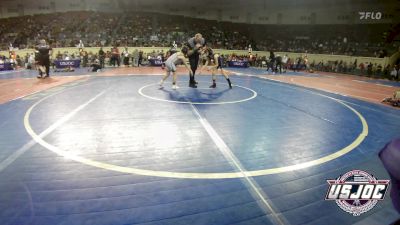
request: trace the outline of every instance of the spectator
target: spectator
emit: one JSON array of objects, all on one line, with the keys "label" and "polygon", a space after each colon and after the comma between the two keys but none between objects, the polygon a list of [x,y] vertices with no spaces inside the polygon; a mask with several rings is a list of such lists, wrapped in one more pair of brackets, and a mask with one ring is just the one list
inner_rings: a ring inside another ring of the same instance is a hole
[{"label": "spectator", "polygon": [[365,65],[365,64],[361,62],[359,66],[361,74],[362,75],[364,75]]},{"label": "spectator", "polygon": [[90,70],[93,72],[99,72],[101,69],[102,68],[100,64],[100,60],[96,58],[90,65],[89,71]]},{"label": "spectator", "polygon": [[142,63],[144,56],[143,51],[139,51],[138,66],[141,66],[142,64]]},{"label": "spectator", "polygon": [[115,45],[111,50],[111,65],[113,65],[115,67],[116,62],[118,67],[120,66],[120,56],[118,48]]},{"label": "spectator", "polygon": [[123,61],[123,62],[125,66],[129,66],[129,62],[130,56],[128,49],[128,47],[125,47],[122,53]]},{"label": "spectator", "polygon": [[[54,13],[41,15],[16,17],[12,19],[0,19],[0,30],[4,31],[13,30],[13,33],[18,33],[17,37],[3,33],[0,39],[0,48],[7,50],[11,43],[13,49],[33,47],[35,42],[44,37],[51,39],[53,47],[98,47],[107,45],[122,44],[129,46],[148,46],[169,47],[172,41],[181,42],[188,39],[192,34],[192,26],[207,38],[207,42],[215,48],[234,49],[246,49],[251,46],[251,50],[262,50],[273,49],[277,51],[304,52],[314,53],[371,56],[384,57],[388,55],[388,49],[382,48],[383,44],[379,35],[390,27],[381,24],[373,25],[325,25],[318,28],[319,33],[313,32],[315,25],[303,26],[288,26],[283,25],[278,28],[267,25],[233,24],[226,22],[219,22],[217,28],[214,21],[186,17],[183,21],[183,16],[164,15],[149,13],[137,13],[130,15],[122,16],[116,13],[94,12],[68,12],[66,13]],[[259,32],[261,25],[264,30],[274,30],[274,32]],[[358,33],[369,33],[368,38],[359,36]],[[50,25],[47,21],[53,21]],[[394,46],[390,51],[394,52]]]},{"label": "spectator", "polygon": [[98,53],[99,57],[99,63],[101,68],[104,68],[105,66],[105,61],[106,53],[104,52],[102,47],[101,47]]},{"label": "spectator", "polygon": [[139,66],[139,51],[136,49],[135,49],[132,55],[133,56],[132,63],[133,66]]}]

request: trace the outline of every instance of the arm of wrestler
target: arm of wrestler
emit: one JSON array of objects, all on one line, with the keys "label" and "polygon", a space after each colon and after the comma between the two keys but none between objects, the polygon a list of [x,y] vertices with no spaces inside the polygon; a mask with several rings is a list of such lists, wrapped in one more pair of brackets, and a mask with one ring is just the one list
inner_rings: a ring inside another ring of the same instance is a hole
[{"label": "arm of wrestler", "polygon": [[192,38],[190,38],[185,45],[188,47],[189,51],[187,53],[188,56],[190,56],[195,52],[197,51],[194,41],[194,39]]},{"label": "arm of wrestler", "polygon": [[198,50],[196,50],[200,55],[198,58],[198,65],[201,65],[202,61],[203,57],[202,59],[201,55],[204,49],[203,48],[201,45],[197,48],[197,44],[198,45],[197,43],[196,48]]},{"label": "arm of wrestler", "polygon": [[188,51],[187,55],[189,56],[193,55],[193,54],[198,52],[201,51],[201,46],[200,44],[196,44],[195,46]]},{"label": "arm of wrestler", "polygon": [[181,53],[178,54],[178,59],[182,60],[183,63],[187,70],[189,71],[190,75],[192,75],[192,71],[189,66],[187,62],[186,57]]},{"label": "arm of wrestler", "polygon": [[207,67],[209,63],[209,60],[206,60],[205,64],[201,66],[200,70],[198,74],[202,74],[203,69]]}]

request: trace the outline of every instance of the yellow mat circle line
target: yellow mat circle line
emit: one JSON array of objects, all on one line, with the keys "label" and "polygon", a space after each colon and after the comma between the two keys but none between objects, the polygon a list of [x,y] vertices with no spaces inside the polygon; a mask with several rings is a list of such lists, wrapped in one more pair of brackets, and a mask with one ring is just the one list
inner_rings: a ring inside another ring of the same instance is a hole
[{"label": "yellow mat circle line", "polygon": [[360,145],[368,134],[368,125],[364,117],[356,110],[347,104],[337,99],[320,94],[318,95],[323,96],[333,100],[343,105],[352,111],[358,117],[362,124],[362,130],[355,140],[347,146],[331,154],[317,159],[306,162],[293,165],[273,168],[241,172],[211,173],[197,173],[175,172],[140,169],[129,167],[125,167],[97,161],[86,158],[61,149],[43,140],[32,128],[29,120],[31,113],[35,107],[48,98],[55,95],[48,96],[38,101],[29,108],[25,114],[24,119],[24,125],[26,130],[33,139],[35,141],[47,149],[59,155],[71,160],[99,168],[123,173],[170,178],[203,179],[217,179],[236,178],[260,176],[294,171],[322,164],[338,158],[348,153]]}]

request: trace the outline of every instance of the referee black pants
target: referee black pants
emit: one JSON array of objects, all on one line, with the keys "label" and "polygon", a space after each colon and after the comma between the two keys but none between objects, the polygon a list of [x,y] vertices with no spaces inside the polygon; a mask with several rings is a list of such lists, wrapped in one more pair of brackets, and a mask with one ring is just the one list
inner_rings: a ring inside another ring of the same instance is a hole
[{"label": "referee black pants", "polygon": [[[44,59],[46,60],[42,60],[39,64],[40,66],[44,66],[45,68],[45,72],[46,76],[49,76],[50,68],[50,60]],[[40,75],[42,75],[41,73]]]},{"label": "referee black pants", "polygon": [[190,56],[189,55],[189,60],[190,66],[193,74],[194,75],[190,76],[190,83],[192,83],[196,80],[194,79],[195,73],[196,71],[198,66],[199,60],[199,54],[195,53]]}]

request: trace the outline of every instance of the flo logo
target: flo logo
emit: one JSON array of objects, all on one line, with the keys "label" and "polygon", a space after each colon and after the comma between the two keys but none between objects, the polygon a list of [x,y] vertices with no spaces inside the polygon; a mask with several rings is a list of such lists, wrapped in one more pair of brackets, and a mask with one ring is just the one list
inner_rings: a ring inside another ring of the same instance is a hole
[{"label": "flo logo", "polygon": [[329,187],[326,195],[325,200],[335,200],[337,205],[343,210],[353,215],[354,216],[358,216],[370,210],[377,204],[379,200],[383,200],[388,189],[390,180],[378,180],[373,176],[364,171],[360,170],[352,170],[334,180],[327,180]]},{"label": "flo logo", "polygon": [[376,20],[380,20],[382,17],[382,13],[380,12],[359,12],[360,18],[360,20],[370,20],[368,19]]}]

